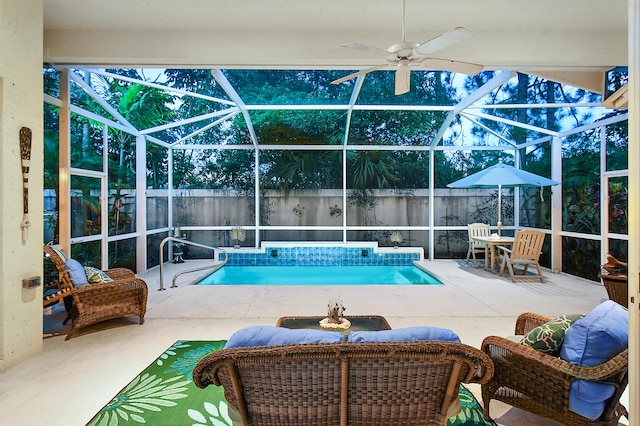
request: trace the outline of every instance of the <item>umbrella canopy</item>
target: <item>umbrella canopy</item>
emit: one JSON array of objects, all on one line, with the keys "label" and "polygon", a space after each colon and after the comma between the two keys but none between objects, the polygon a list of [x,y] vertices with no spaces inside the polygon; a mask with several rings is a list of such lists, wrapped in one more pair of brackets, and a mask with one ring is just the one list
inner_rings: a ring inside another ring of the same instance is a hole
[{"label": "umbrella canopy", "polygon": [[559,185],[559,182],[522,170],[518,169],[513,166],[507,165],[500,160],[499,163],[452,183],[448,184],[447,187],[454,188],[496,188],[500,186],[507,187],[538,186],[538,187]]},{"label": "umbrella canopy", "polygon": [[498,233],[501,234],[501,191],[502,187],[521,187],[532,186],[541,187],[558,185],[559,182],[504,164],[500,158],[498,163],[481,171],[454,182],[447,185],[450,188],[498,188]]}]

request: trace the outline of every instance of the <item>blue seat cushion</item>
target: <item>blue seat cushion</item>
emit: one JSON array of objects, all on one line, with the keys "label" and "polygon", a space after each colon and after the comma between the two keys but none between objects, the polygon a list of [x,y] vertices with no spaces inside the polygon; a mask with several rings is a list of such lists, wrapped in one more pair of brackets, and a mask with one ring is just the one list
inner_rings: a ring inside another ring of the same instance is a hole
[{"label": "blue seat cushion", "polygon": [[[570,363],[588,367],[599,365],[609,360],[626,349],[628,345],[628,311],[617,303],[607,300],[597,306],[583,318],[578,320],[568,328],[565,334],[565,339],[560,352],[560,358]],[[569,410],[593,420],[599,418],[603,411],[606,402],[613,394],[616,388],[611,384],[578,380],[571,384],[569,399]]]},{"label": "blue seat cushion", "polygon": [[417,326],[391,330],[373,331],[355,331],[348,334],[348,342],[358,343],[363,342],[400,342],[421,341],[436,340],[456,342],[460,342],[458,335],[451,330],[443,328],[424,326]]},{"label": "blue seat cushion", "polygon": [[227,341],[225,348],[256,346],[269,346],[293,344],[337,343],[344,340],[342,333],[329,331],[308,329],[291,329],[273,326],[252,326],[240,330],[234,333]]},{"label": "blue seat cushion", "polygon": [[599,419],[605,408],[605,402],[614,394],[615,388],[612,384],[594,382],[582,380],[578,380],[571,384],[569,399],[569,410],[592,420]]},{"label": "blue seat cushion", "polygon": [[79,287],[86,286],[88,282],[87,276],[83,267],[79,262],[74,259],[67,259],[65,262],[65,267],[68,273],[72,283],[75,287]]}]

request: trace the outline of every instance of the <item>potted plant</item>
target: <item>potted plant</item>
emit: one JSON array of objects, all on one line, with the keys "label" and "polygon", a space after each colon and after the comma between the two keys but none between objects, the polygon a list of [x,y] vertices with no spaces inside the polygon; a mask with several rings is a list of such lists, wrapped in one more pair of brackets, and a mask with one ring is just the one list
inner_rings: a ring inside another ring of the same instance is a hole
[{"label": "potted plant", "polygon": [[234,240],[235,240],[234,248],[236,248],[236,249],[240,247],[239,243],[244,241],[246,237],[246,233],[244,229],[240,227],[235,227],[230,230],[230,237]]}]

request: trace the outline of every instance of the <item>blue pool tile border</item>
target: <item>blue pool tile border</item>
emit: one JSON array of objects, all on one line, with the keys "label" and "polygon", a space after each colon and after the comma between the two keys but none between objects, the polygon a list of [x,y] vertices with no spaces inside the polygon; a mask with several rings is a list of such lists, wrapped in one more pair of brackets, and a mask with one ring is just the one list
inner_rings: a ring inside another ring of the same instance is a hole
[{"label": "blue pool tile border", "polygon": [[[371,247],[351,247],[329,246],[327,247],[267,247],[264,253],[238,253],[231,251],[227,252],[228,256],[227,265],[232,266],[289,266],[294,265],[303,266],[410,266],[415,261],[419,261],[421,256],[417,253],[401,253],[377,252]],[[224,258],[224,254],[219,252],[218,257],[221,262]]]}]

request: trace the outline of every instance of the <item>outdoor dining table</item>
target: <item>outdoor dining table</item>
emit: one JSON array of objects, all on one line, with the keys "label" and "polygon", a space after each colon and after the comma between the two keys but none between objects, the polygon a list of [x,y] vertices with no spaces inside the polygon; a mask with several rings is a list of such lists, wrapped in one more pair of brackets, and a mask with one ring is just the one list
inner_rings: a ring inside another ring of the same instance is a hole
[{"label": "outdoor dining table", "polygon": [[473,236],[472,239],[485,245],[485,270],[487,270],[497,274],[499,271],[499,257],[496,259],[496,246],[512,246],[514,242],[514,237],[502,236]]}]

